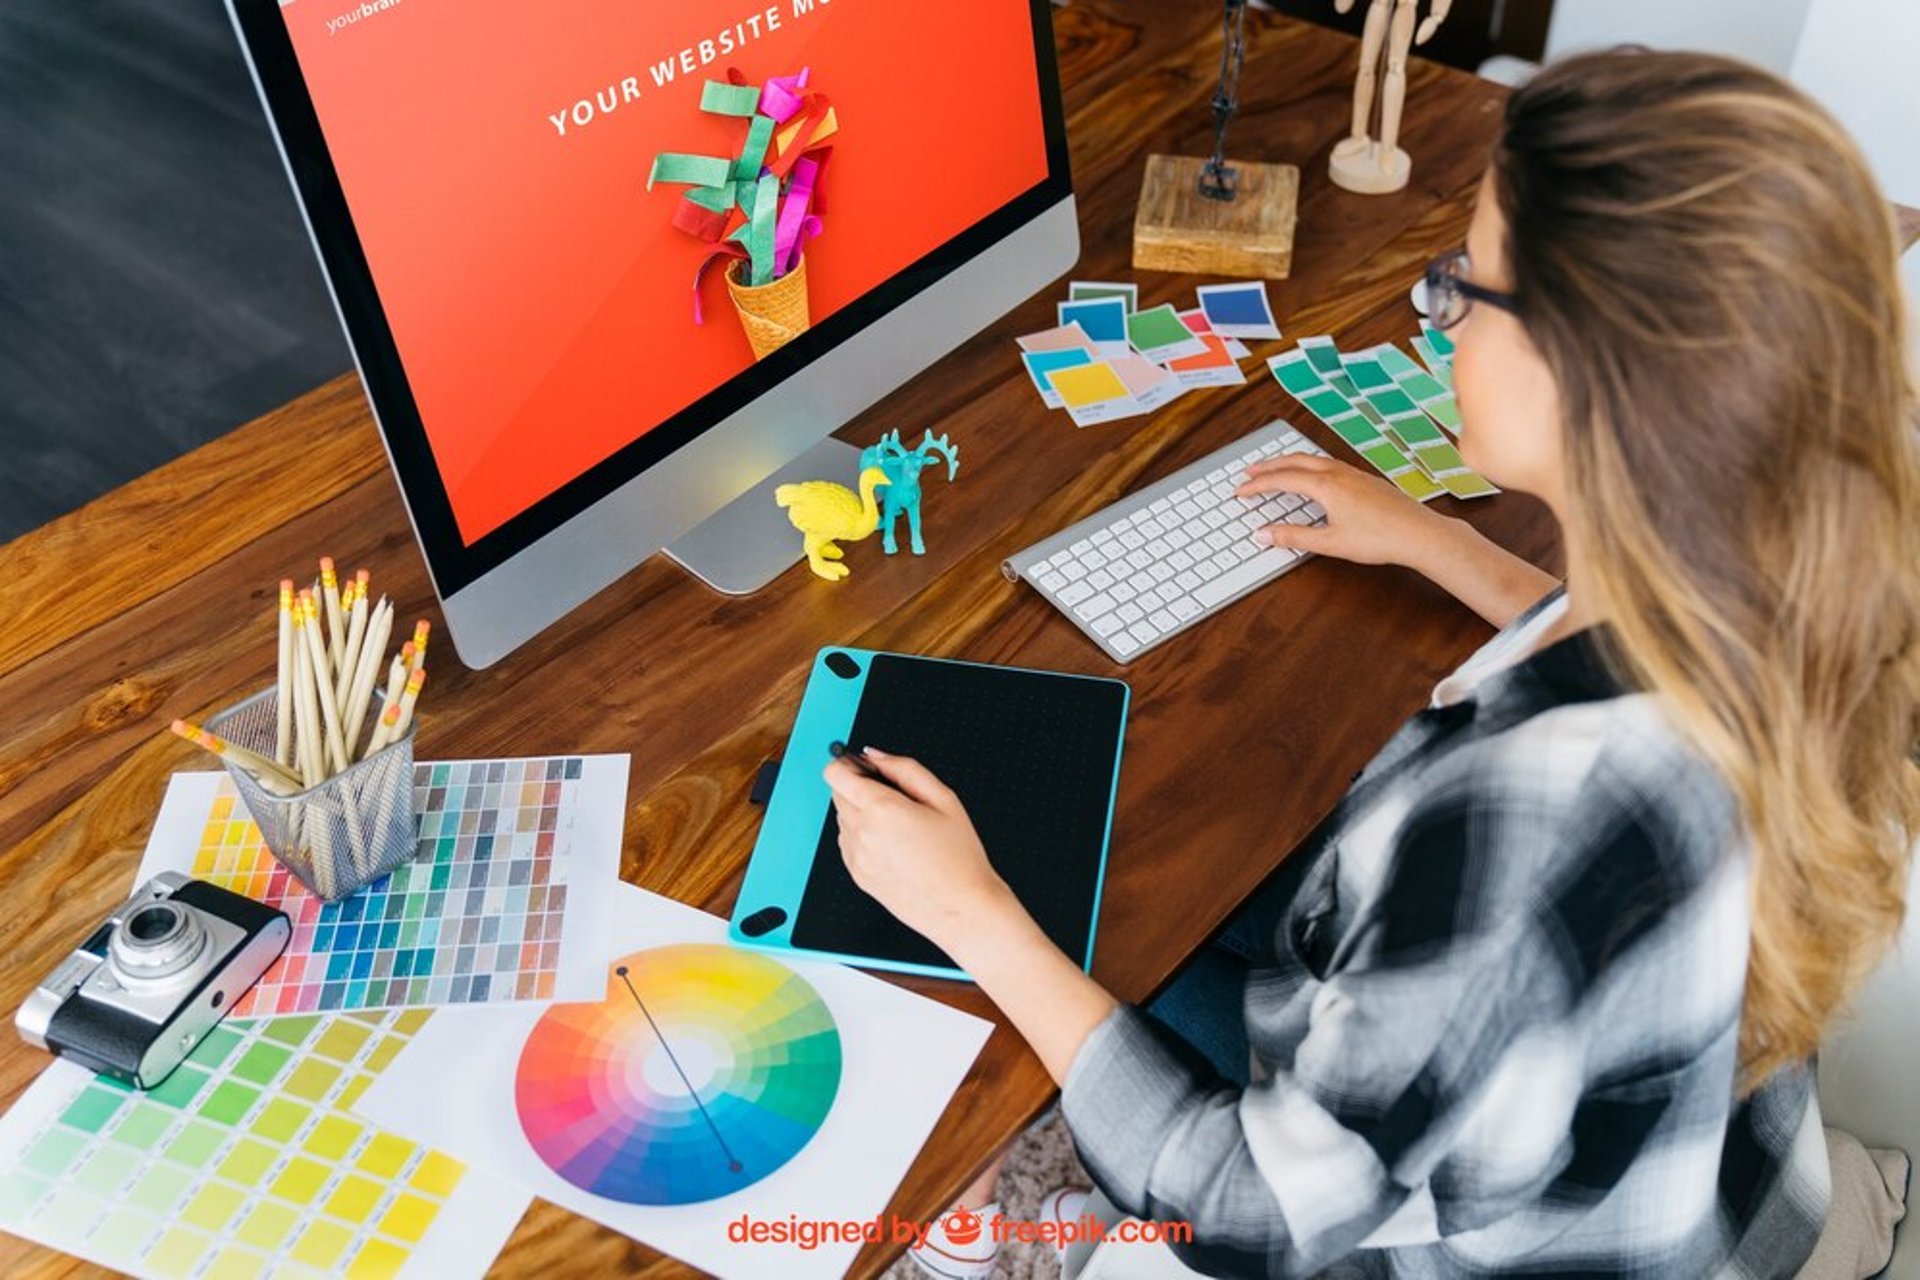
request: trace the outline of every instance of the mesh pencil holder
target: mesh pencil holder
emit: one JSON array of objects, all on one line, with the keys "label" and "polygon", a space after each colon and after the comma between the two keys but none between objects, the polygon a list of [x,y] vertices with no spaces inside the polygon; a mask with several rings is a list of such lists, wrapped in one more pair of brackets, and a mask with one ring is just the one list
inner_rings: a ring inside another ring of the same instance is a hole
[{"label": "mesh pencil holder", "polygon": [[[229,765],[227,770],[270,851],[308,890],[326,902],[338,901],[414,857],[418,845],[414,812],[413,725],[404,735],[372,755],[304,791],[282,797],[264,788],[249,772]],[[277,744],[276,690],[270,688],[208,719],[208,731],[272,759]],[[376,721],[385,695],[376,690],[359,738],[366,739]]]}]

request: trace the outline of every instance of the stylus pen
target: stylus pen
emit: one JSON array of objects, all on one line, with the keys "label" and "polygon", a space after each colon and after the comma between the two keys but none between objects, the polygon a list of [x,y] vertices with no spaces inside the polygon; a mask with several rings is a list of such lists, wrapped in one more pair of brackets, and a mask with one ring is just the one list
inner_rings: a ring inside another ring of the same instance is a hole
[{"label": "stylus pen", "polygon": [[829,744],[829,752],[832,757],[850,762],[865,776],[896,790],[900,789],[890,778],[879,770],[864,754],[864,750],[850,748],[845,742],[836,740]]}]

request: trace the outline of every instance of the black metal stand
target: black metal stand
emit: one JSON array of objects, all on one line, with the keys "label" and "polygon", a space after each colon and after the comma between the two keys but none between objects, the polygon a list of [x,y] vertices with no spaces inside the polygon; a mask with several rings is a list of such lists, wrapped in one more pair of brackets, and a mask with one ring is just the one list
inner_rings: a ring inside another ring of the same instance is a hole
[{"label": "black metal stand", "polygon": [[1223,21],[1223,45],[1219,87],[1212,101],[1215,124],[1215,143],[1212,155],[1203,167],[1197,183],[1198,192],[1206,198],[1221,201],[1233,201],[1237,194],[1237,173],[1225,160],[1225,143],[1228,127],[1238,108],[1238,86],[1245,55],[1244,24],[1248,0],[1224,0]]}]

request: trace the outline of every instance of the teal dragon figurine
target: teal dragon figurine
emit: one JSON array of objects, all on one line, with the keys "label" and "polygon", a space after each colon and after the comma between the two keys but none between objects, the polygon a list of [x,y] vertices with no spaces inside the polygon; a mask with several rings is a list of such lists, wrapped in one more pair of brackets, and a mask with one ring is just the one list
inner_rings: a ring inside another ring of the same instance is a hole
[{"label": "teal dragon figurine", "polygon": [[890,555],[898,553],[894,524],[902,512],[907,514],[912,554],[925,555],[921,529],[921,498],[920,473],[937,455],[944,456],[948,464],[949,482],[956,478],[959,465],[958,450],[944,434],[937,437],[929,430],[916,448],[909,450],[901,442],[899,430],[895,428],[861,453],[860,469],[879,468],[886,478],[881,494],[880,522],[883,532],[883,550]]}]

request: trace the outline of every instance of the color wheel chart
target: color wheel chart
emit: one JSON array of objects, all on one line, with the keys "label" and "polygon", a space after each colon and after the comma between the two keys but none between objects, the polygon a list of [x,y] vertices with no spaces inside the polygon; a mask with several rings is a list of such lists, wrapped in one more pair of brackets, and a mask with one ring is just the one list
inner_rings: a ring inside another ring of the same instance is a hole
[{"label": "color wheel chart", "polygon": [[749,1186],[775,1171],[808,1144],[830,1111],[842,1073],[841,1038],[826,1004],[807,981],[775,960],[728,946],[684,943],[639,951],[613,963],[602,1003],[557,1005],[542,1016],[525,1042],[515,1077],[515,1101],[523,1131],[539,1158],[564,1180],[592,1194],[629,1204],[676,1205],[712,1200]]},{"label": "color wheel chart", "polygon": [[[417,763],[415,783],[418,858],[342,901],[328,904],[313,896],[274,859],[225,774],[175,774],[138,878],[142,881],[162,870],[182,871],[276,906],[292,917],[294,932],[286,953],[235,1008],[235,1016],[584,997],[597,990],[602,944],[588,937],[563,956],[563,931],[574,931],[581,916],[598,916],[590,894],[569,896],[572,884],[617,879],[626,760],[623,756]],[[582,810],[590,784],[600,799],[613,794],[612,838],[581,840]],[[618,772],[618,788],[597,785],[598,774]]]},{"label": "color wheel chart", "polygon": [[53,1062],[0,1122],[0,1228],[106,1265],[143,1275],[226,1277],[321,1273],[388,1277],[417,1257],[429,1275],[451,1266],[478,1271],[492,1259],[524,1209],[527,1198],[439,1153],[377,1128],[348,1113],[353,1101],[394,1058],[430,1010],[224,1022],[158,1088],[143,1094],[66,1062]]}]

